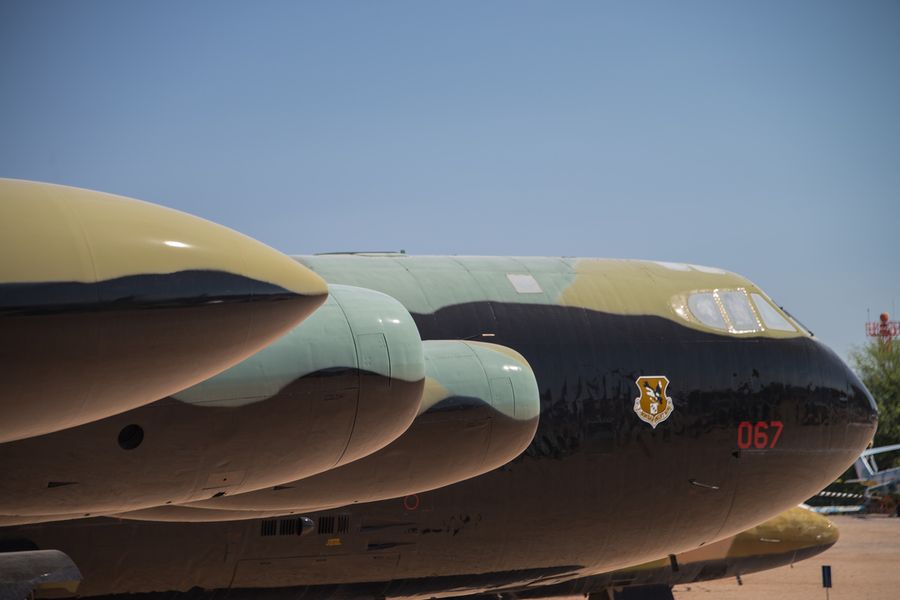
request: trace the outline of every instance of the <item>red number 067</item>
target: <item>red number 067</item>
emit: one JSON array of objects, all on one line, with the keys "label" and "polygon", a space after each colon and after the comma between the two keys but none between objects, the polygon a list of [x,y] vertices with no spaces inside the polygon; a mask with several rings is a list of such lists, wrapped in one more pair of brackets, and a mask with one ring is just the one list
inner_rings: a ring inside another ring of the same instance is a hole
[{"label": "red number 067", "polygon": [[739,424],[737,434],[737,444],[740,449],[748,449],[752,447],[757,449],[774,448],[779,440],[784,424],[780,421],[759,421],[755,423],[744,421]]}]

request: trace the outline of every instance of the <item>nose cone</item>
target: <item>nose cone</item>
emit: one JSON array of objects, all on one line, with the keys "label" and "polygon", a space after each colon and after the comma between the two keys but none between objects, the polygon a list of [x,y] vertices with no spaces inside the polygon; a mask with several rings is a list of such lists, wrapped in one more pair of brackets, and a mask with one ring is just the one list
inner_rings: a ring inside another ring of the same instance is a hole
[{"label": "nose cone", "polygon": [[[769,385],[763,387],[752,404],[755,418],[748,421],[754,437],[747,436],[742,448],[740,432],[734,454],[738,480],[738,489],[723,533],[739,531],[765,518],[774,510],[783,510],[802,502],[829,484],[851,465],[872,439],[877,426],[877,411],[869,393],[839,357],[822,343],[812,338],[804,337],[780,342],[777,351],[782,370]],[[774,420],[781,424],[780,434],[776,439],[770,426]],[[770,425],[769,431],[757,432],[759,421]]]},{"label": "nose cone", "polygon": [[877,405],[873,396],[852,370],[839,360],[835,355],[832,360],[840,362],[843,368],[847,383],[847,393],[848,423],[860,429],[859,434],[869,442],[876,432],[879,415]]},{"label": "nose cone", "polygon": [[876,431],[878,422],[878,409],[871,394],[848,366],[825,344],[811,338],[809,351],[811,363],[809,381],[814,386],[813,392],[801,406],[803,422],[819,429],[819,439],[824,447],[821,454],[830,456],[833,463],[828,470],[828,484],[853,463],[871,441]]},{"label": "nose cone", "polygon": [[205,220],[146,202],[75,188],[15,180],[0,180],[0,251],[7,258],[0,265],[0,357],[4,375],[0,381],[0,442],[28,437],[91,421],[154,401],[207,378],[244,359],[301,321],[324,301],[328,289],[321,278],[288,257],[248,237]]}]

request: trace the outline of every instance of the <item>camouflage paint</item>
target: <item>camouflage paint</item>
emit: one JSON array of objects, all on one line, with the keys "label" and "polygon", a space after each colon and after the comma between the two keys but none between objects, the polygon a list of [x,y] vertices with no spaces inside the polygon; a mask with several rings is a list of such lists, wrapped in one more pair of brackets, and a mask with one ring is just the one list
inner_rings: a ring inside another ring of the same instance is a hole
[{"label": "camouflage paint", "polygon": [[[179,504],[221,495],[251,491],[315,474],[354,461],[391,443],[409,427],[418,412],[425,371],[422,344],[411,315],[393,298],[372,290],[334,285],[325,305],[291,332],[238,365],[197,386],[145,406],[70,429],[0,445],[0,462],[8,476],[0,479],[0,524],[25,515],[90,515],[121,512],[166,504]],[[117,438],[126,427],[137,425],[142,429],[143,441],[134,449],[119,448]]]},{"label": "camouflage paint", "polygon": [[[687,297],[693,293],[717,290],[744,290],[766,296],[752,282],[736,274],[715,268],[664,262],[605,259],[525,257],[413,256],[402,254],[380,255],[346,255],[330,254],[293,257],[330,282],[348,282],[392,294],[414,314],[428,314],[450,306],[481,302],[568,306],[612,314],[658,316],[688,327],[724,335],[732,335],[702,324],[687,308]],[[788,338],[809,335],[801,328],[791,332],[767,329],[762,325],[759,331],[742,337]],[[509,276],[532,277],[539,290],[535,292],[518,292]]]},{"label": "camouflage paint", "polygon": [[[359,460],[308,478],[282,483],[274,488],[198,501],[184,507],[166,506],[118,516],[125,518],[172,521],[207,521],[262,517],[277,514],[292,514],[422,493],[479,475],[501,466],[518,456],[530,443],[537,427],[539,404],[538,388],[532,370],[522,356],[507,348],[485,343],[457,341],[432,341],[423,343],[427,378],[418,417],[406,432],[383,449]],[[235,514],[234,510],[249,511],[243,515]]]},{"label": "camouflage paint", "polygon": [[[520,352],[534,372],[541,395],[540,423],[532,444],[518,459],[479,477],[422,494],[417,505],[394,499],[307,515],[326,529],[320,536],[262,536],[263,520],[216,523],[124,523],[109,519],[7,528],[0,538],[65,549],[85,572],[82,595],[99,596],[149,591],[189,592],[203,598],[230,586],[229,597],[295,597],[303,593],[325,598],[382,597],[438,597],[503,591],[594,576],[726,538],[780,512],[818,490],[844,469],[870,440],[877,421],[871,398],[857,379],[829,349],[802,331],[741,334],[710,328],[678,312],[678,297],[705,290],[757,289],[745,279],[713,269],[620,261],[340,256],[301,259],[333,283],[371,287],[399,299],[413,315],[423,340],[483,340]],[[655,430],[634,415],[635,382],[641,375],[666,375],[676,408]],[[739,422],[782,421],[785,432],[776,448],[742,449],[736,445]],[[339,535],[326,526],[345,516],[346,530]],[[655,292],[648,278],[661,279],[658,299],[641,297]]]}]

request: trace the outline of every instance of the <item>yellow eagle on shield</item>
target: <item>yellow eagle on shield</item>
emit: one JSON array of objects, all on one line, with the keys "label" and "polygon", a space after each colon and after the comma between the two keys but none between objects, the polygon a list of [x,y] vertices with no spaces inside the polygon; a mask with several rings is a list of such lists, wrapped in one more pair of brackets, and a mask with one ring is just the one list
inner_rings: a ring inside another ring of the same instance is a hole
[{"label": "yellow eagle on shield", "polygon": [[640,419],[648,423],[655,429],[657,425],[668,418],[674,409],[673,400],[665,394],[670,380],[665,376],[656,375],[652,376],[639,376],[635,382],[639,390],[639,394],[634,403],[634,410]]}]

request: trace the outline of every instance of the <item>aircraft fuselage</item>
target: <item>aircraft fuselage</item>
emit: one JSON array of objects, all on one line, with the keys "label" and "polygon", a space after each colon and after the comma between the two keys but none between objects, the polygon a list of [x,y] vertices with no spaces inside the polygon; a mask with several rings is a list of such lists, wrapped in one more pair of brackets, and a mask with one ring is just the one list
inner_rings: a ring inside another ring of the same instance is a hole
[{"label": "aircraft fuselage", "polygon": [[[754,284],[734,274],[685,266],[630,261],[372,256],[322,256],[297,259],[330,282],[372,288],[397,298],[412,314],[423,339],[474,339],[504,345],[521,353],[533,368],[541,393],[540,425],[530,448],[512,463],[479,477],[419,495],[307,515],[317,523],[317,532],[278,534],[293,517],[216,523],[151,523],[96,519],[0,529],[0,544],[29,544],[66,551],[85,575],[80,594],[88,596],[141,592],[240,589],[257,598],[262,588],[294,597],[304,590],[340,596],[447,596],[563,581],[633,565],[733,535],[779,513],[821,489],[853,461],[875,433],[876,415],[869,393],[833,352],[794,323],[791,330],[768,328],[763,308],[749,311],[758,326],[750,332],[729,291],[765,300]],[[722,328],[693,301],[692,296],[706,294],[722,312]]]}]

